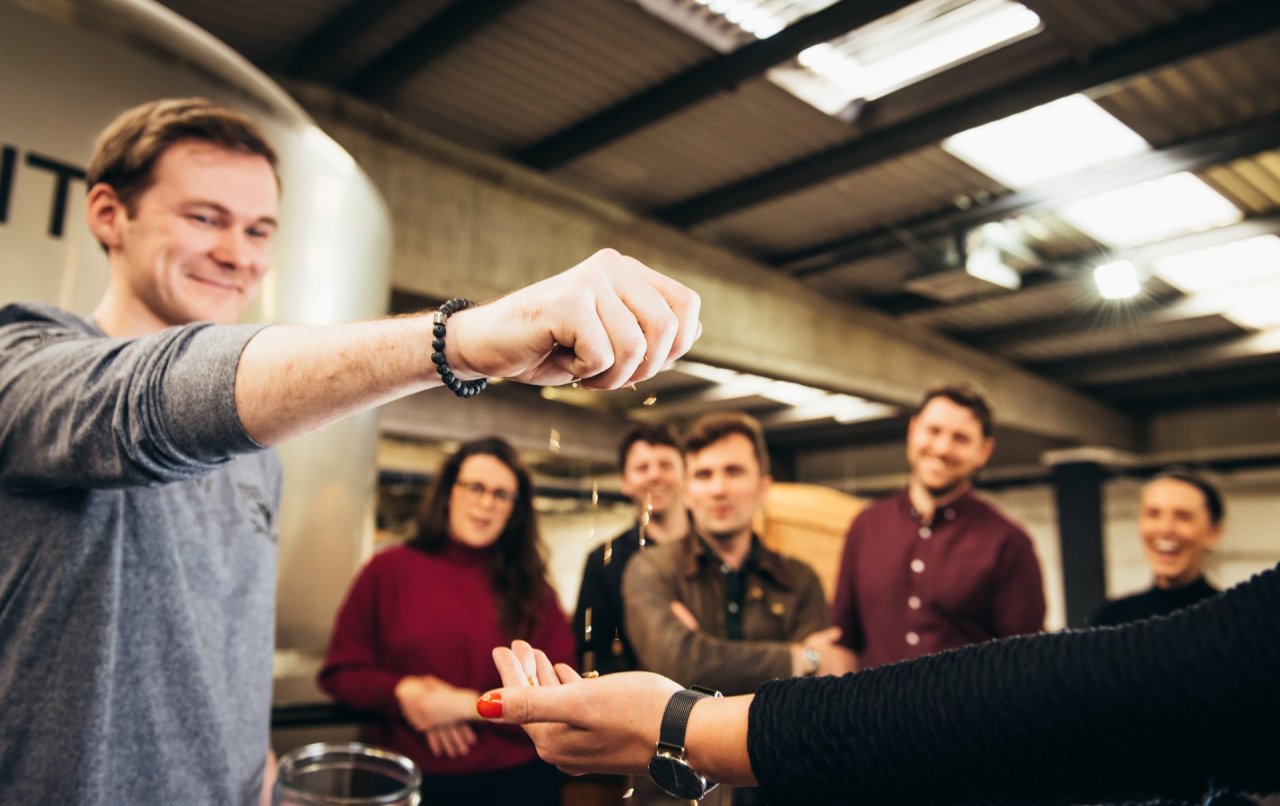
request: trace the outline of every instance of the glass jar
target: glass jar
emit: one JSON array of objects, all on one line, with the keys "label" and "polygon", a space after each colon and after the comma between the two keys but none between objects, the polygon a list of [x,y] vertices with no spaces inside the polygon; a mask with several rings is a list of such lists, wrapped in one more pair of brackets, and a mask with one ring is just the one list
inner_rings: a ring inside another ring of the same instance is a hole
[{"label": "glass jar", "polygon": [[278,806],[418,806],[420,799],[421,773],[413,761],[402,755],[361,743],[315,743],[295,749],[280,758],[272,803]]}]

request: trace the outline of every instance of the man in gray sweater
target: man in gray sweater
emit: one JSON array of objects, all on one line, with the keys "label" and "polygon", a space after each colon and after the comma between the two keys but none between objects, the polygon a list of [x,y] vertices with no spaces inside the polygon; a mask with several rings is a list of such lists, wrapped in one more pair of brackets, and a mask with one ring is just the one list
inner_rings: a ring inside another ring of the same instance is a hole
[{"label": "man in gray sweater", "polygon": [[267,270],[280,193],[273,152],[252,120],[199,98],[151,103],[124,113],[100,136],[88,169],[88,226],[107,254],[109,287],[89,320],[47,305],[15,304],[0,309],[0,777],[6,802],[100,804],[252,804],[261,797],[268,745],[280,467],[272,447],[357,411],[452,380],[453,391],[468,395],[471,381],[488,376],[551,385],[579,378],[590,388],[614,388],[646,378],[687,350],[699,331],[697,294],[629,258],[603,250],[572,269],[495,301],[443,316],[428,314],[342,326],[233,325],[255,296]]}]

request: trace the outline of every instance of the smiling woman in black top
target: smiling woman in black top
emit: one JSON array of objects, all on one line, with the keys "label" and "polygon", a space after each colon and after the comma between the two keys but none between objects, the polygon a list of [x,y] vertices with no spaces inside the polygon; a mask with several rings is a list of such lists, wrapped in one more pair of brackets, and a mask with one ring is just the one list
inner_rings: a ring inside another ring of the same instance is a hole
[{"label": "smiling woman in black top", "polygon": [[1204,580],[1203,569],[1206,554],[1221,541],[1224,510],[1220,491],[1204,477],[1187,469],[1171,468],[1156,475],[1142,490],[1139,520],[1139,531],[1146,559],[1154,575],[1154,584],[1149,590],[1105,603],[1089,621],[1094,626],[1112,626],[1155,616],[1169,614],[1221,592]]}]

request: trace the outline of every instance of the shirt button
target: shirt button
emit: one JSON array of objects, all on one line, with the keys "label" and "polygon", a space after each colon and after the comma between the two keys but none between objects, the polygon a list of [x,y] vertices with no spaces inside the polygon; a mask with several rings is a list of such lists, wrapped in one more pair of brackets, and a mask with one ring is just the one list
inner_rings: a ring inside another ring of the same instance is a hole
[{"label": "shirt button", "polygon": [[739,605],[735,602],[730,602],[727,607],[728,611],[735,614],[739,611]]},{"label": "shirt button", "polygon": [[944,512],[944,516],[946,520],[950,521],[955,519],[956,515],[955,511],[952,509],[946,509]]},{"label": "shirt button", "polygon": [[916,559],[911,562],[910,567],[912,571],[918,574],[924,572],[925,566],[924,561],[920,559]]},{"label": "shirt button", "polygon": [[932,533],[930,528],[926,526],[921,526],[918,532],[919,537],[923,539],[928,539]]},{"label": "shirt button", "polygon": [[905,638],[907,643],[911,646],[915,646],[919,644],[920,640],[920,636],[915,631],[911,631],[906,634]]},{"label": "shirt button", "polygon": [[913,595],[908,598],[908,605],[910,609],[915,610],[919,610],[921,607],[921,599],[917,596]]}]

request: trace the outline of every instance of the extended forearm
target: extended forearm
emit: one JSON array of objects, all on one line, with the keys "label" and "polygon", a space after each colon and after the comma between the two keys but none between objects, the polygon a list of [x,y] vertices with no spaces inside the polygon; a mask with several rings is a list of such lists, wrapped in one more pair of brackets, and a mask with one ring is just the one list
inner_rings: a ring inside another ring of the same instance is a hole
[{"label": "extended forearm", "polygon": [[[487,376],[543,385],[564,384],[576,378],[589,388],[611,389],[644,380],[687,351],[699,333],[700,298],[687,288],[611,250],[603,250],[569,270],[481,306],[466,308],[448,317],[445,356],[456,378],[464,381]],[[244,429],[262,445],[278,444],[321,427],[343,417],[440,383],[432,360],[432,316],[420,315],[349,325],[271,327],[260,332],[243,351],[236,381],[236,402]]]},{"label": "extended forearm", "polygon": [[691,766],[711,780],[733,786],[754,786],[756,782],[751,770],[747,749],[748,711],[754,695],[745,695],[721,699],[709,698],[698,701],[695,705],[689,719],[686,735],[686,746]]},{"label": "extended forearm", "polygon": [[430,359],[431,317],[421,315],[368,322],[320,326],[275,326],[263,329],[247,344],[241,356],[236,377],[235,399],[240,418],[248,434],[262,445],[276,445],[309,433],[341,418],[441,383]]}]

